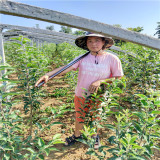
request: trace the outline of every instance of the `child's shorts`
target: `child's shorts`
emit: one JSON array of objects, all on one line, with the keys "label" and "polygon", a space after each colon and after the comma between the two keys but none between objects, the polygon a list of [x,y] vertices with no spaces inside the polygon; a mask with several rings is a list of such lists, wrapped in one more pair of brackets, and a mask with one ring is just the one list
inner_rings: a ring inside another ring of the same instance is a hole
[{"label": "child's shorts", "polygon": [[[88,101],[88,99],[86,103],[85,101],[86,99],[82,97],[79,97],[75,95],[74,101],[76,114],[76,121],[80,122],[84,122],[84,119],[86,118],[81,119],[83,118],[79,118],[81,117],[85,117],[86,113],[84,112],[87,112],[95,106],[96,106],[96,109],[98,109],[101,103],[101,101],[99,100],[94,100],[94,102],[91,100]],[[97,111],[94,111],[94,113],[92,112],[91,114],[93,115],[98,114]],[[84,107],[87,105],[89,107]]]}]

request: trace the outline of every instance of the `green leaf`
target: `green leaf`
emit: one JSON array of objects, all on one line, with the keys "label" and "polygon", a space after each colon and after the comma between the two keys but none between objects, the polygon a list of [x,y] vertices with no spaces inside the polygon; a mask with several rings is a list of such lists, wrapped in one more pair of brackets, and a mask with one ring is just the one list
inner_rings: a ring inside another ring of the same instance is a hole
[{"label": "green leaf", "polygon": [[42,125],[38,122],[34,123],[37,125],[39,129],[42,129]]},{"label": "green leaf", "polygon": [[0,79],[0,82],[4,82],[5,81],[13,83],[19,83],[19,81],[7,79],[5,78],[6,79],[2,78],[4,79]]},{"label": "green leaf", "polygon": [[144,146],[149,154],[152,155],[153,154],[151,149],[149,145],[145,145],[147,146]]},{"label": "green leaf", "polygon": [[102,146],[97,149],[99,150],[97,151],[102,152],[104,148],[110,148],[107,146]]},{"label": "green leaf", "polygon": [[27,143],[26,142],[31,140],[32,138],[32,136],[28,136],[26,140],[23,142]]},{"label": "green leaf", "polygon": [[11,70],[15,69],[15,68],[5,65],[0,65],[0,70],[11,69]]},{"label": "green leaf", "polygon": [[138,123],[134,122],[133,123],[134,127],[137,131],[141,133],[142,132],[141,127]]},{"label": "green leaf", "polygon": [[136,144],[133,144],[133,147],[131,148],[136,149],[142,149],[144,148]]},{"label": "green leaf", "polygon": [[111,144],[116,142],[114,140],[117,138],[114,136],[112,136],[108,138],[108,140]]},{"label": "green leaf", "polygon": [[141,103],[145,106],[149,106],[148,102],[146,101],[148,100],[143,100],[142,98]]},{"label": "green leaf", "polygon": [[60,122],[54,122],[49,125],[52,126],[58,124],[64,124]]},{"label": "green leaf", "polygon": [[0,137],[0,141],[8,141],[7,135],[6,137]]},{"label": "green leaf", "polygon": [[120,151],[118,149],[113,148],[106,150],[111,153],[118,153]]},{"label": "green leaf", "polygon": [[115,87],[117,88],[113,88],[113,93],[118,93],[116,94],[120,93],[124,93],[123,92],[120,88]]},{"label": "green leaf", "polygon": [[27,158],[31,155],[27,153],[24,155],[24,158],[29,159]]},{"label": "green leaf", "polygon": [[145,95],[141,94],[134,94],[136,95],[142,99],[147,100],[147,97]]},{"label": "green leaf", "polygon": [[44,150],[47,156],[49,155],[50,151],[50,150],[51,149],[47,148]]},{"label": "green leaf", "polygon": [[56,134],[53,136],[53,140],[59,139],[61,136],[61,134]]},{"label": "green leaf", "polygon": [[52,143],[55,144],[66,143],[60,140],[56,140]]},{"label": "green leaf", "polygon": [[4,150],[12,150],[12,147],[8,146],[9,147],[5,147]]},{"label": "green leaf", "polygon": [[5,153],[4,156],[6,159],[7,160],[11,159],[10,158],[10,154],[9,153]]},{"label": "green leaf", "polygon": [[134,112],[133,115],[134,115],[140,118],[140,119],[144,119],[145,114],[142,112]]},{"label": "green leaf", "polygon": [[150,135],[151,138],[155,138],[160,139],[160,136],[154,135]]},{"label": "green leaf", "polygon": [[115,156],[113,157],[106,159],[108,160],[123,160],[119,157]]},{"label": "green leaf", "polygon": [[10,118],[15,119],[19,117],[17,115],[13,113],[14,114],[10,114],[9,117]]},{"label": "green leaf", "polygon": [[134,142],[137,138],[135,135],[134,137],[132,137],[129,143],[129,144],[133,144]]},{"label": "green leaf", "polygon": [[115,106],[119,106],[119,104],[114,102],[113,102],[108,105]]},{"label": "green leaf", "polygon": [[38,141],[38,145],[41,147],[43,147],[45,144],[44,140],[41,138],[39,138]]},{"label": "green leaf", "polygon": [[95,156],[96,154],[96,152],[94,151],[87,151],[86,154]]},{"label": "green leaf", "polygon": [[150,159],[151,157],[151,155],[146,152],[144,152],[144,155]]},{"label": "green leaf", "polygon": [[56,148],[52,147],[48,149],[50,150],[48,151],[60,151]]},{"label": "green leaf", "polygon": [[126,149],[127,145],[128,144],[126,139],[124,138],[119,140],[123,145]]},{"label": "green leaf", "polygon": [[137,155],[131,158],[128,159],[130,160],[148,160],[144,157],[140,156]]},{"label": "green leaf", "polygon": [[153,122],[154,121],[156,117],[150,117],[149,116],[148,121]]},{"label": "green leaf", "polygon": [[158,106],[160,105],[160,100],[158,100],[153,103]]},{"label": "green leaf", "polygon": [[160,111],[153,111],[150,113],[155,114],[160,114]]},{"label": "green leaf", "polygon": [[41,160],[44,160],[44,156],[42,154],[38,156]]},{"label": "green leaf", "polygon": [[27,148],[25,149],[31,152],[31,153],[35,153],[35,151],[31,148]]},{"label": "green leaf", "polygon": [[110,124],[104,124],[105,128],[106,126],[107,128],[115,131],[116,127],[114,125]]},{"label": "green leaf", "polygon": [[76,140],[84,144],[88,145],[88,144],[87,140],[83,139],[78,139]]}]

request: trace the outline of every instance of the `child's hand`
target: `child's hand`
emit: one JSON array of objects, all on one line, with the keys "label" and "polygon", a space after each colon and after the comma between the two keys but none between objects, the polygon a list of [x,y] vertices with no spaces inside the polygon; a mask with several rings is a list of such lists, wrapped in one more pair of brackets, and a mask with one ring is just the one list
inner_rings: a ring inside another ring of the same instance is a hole
[{"label": "child's hand", "polygon": [[97,92],[99,87],[100,87],[101,81],[96,81],[92,83],[89,88],[88,91],[91,93]]},{"label": "child's hand", "polygon": [[49,76],[45,75],[43,76],[36,82],[35,87],[37,87],[39,83],[41,83],[42,81],[46,82],[41,86],[45,86],[45,83],[47,83],[49,79]]}]

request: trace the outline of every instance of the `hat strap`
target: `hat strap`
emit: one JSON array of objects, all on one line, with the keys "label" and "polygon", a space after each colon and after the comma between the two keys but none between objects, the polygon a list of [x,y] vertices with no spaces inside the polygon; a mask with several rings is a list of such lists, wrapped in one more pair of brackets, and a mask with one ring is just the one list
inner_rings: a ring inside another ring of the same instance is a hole
[{"label": "hat strap", "polygon": [[95,64],[98,64],[98,58],[96,61],[97,56],[99,51],[103,49],[101,48],[100,50],[96,52],[95,59]]},{"label": "hat strap", "polygon": [[98,59],[97,58],[98,52],[96,52],[95,59],[95,64],[98,64]]}]

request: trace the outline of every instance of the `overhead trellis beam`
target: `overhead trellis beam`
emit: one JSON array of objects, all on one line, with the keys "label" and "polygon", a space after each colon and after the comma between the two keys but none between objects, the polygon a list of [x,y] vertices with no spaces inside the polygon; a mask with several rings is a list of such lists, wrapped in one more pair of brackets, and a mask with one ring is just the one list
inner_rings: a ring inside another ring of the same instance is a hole
[{"label": "overhead trellis beam", "polygon": [[16,37],[15,38],[19,35],[23,35],[23,36],[33,39],[37,39],[38,41],[38,39],[44,42],[46,41],[47,42],[59,44],[60,43],[66,42],[70,44],[75,45],[74,42],[74,40],[61,37],[54,36],[48,35],[44,35],[43,33],[43,35],[35,33],[26,32],[20,31],[17,31],[13,32],[4,32],[3,34],[4,38],[7,38],[4,40],[9,40],[9,37],[12,38]]},{"label": "overhead trellis beam", "polygon": [[4,24],[0,24],[0,28],[14,30],[20,30],[28,32],[37,33],[41,34],[41,35],[45,34],[43,35],[49,35],[61,37],[70,39],[74,39],[73,40],[77,38],[78,36],[73,35],[60,32],[46,30],[44,29],[40,29],[29,27],[18,26],[14,25]]},{"label": "overhead trellis beam", "polygon": [[28,38],[39,40],[42,42],[46,42],[53,43],[57,44],[66,42],[67,43],[72,44],[70,45],[75,45],[73,44],[72,43],[67,41],[67,40],[53,39],[41,37],[37,37],[31,36],[29,34]]},{"label": "overhead trellis beam", "polygon": [[26,4],[5,0],[1,0],[0,3],[0,13],[16,16],[34,19],[49,22],[72,27],[97,33],[101,33],[105,35],[106,36],[111,36],[114,38],[123,40],[131,42],[145,46],[155,49],[160,50],[160,40],[157,39],[152,37],[141,34],[136,32],[130,31],[123,29],[99,22],[92,20],[72,15],[43,8],[32,6]]},{"label": "overhead trellis beam", "polygon": [[[41,40],[41,41],[45,41],[51,43],[55,43],[57,44],[65,42],[69,43],[73,45],[75,45],[74,40],[75,42],[75,40],[78,36],[68,34],[59,32],[52,31],[41,29],[39,29],[28,27],[19,26],[6,24],[0,24],[0,26],[1,28],[13,30],[12,32],[3,32],[4,38],[5,36],[9,36],[13,37],[14,33],[16,36],[16,34],[23,33],[29,33],[33,36],[28,37],[31,38],[37,38],[38,40],[38,36]],[[120,49],[119,47],[114,46],[113,45],[110,49],[114,50],[128,54],[129,54],[135,57],[135,54],[128,52],[125,51]],[[10,40],[5,38],[5,41]],[[37,35],[37,37],[36,37],[32,35]],[[46,38],[42,38],[43,35]],[[50,39],[50,37],[54,36],[52,37],[55,37]],[[18,31],[14,31],[14,30],[20,30]],[[25,31],[27,32],[24,32]]]},{"label": "overhead trellis beam", "polygon": [[[12,32],[4,32],[3,34],[4,38],[8,38],[8,40],[10,39],[7,37],[11,36],[9,37],[14,37],[14,35],[27,35],[28,38],[32,38],[39,39],[42,41],[50,42],[53,43],[57,43],[57,44],[61,43],[66,42],[70,44],[75,45],[74,40],[61,37],[46,35],[42,35],[35,33],[26,32],[22,31],[16,31]],[[131,53],[132,52],[127,52],[123,50],[122,51],[120,47],[112,46],[110,49],[117,51],[122,52],[126,54],[129,54],[135,57],[136,57],[135,54]]]},{"label": "overhead trellis beam", "polygon": [[[76,45],[74,44],[73,44],[70,42],[64,40],[54,39],[47,38],[41,37],[36,37],[28,35],[27,37],[30,39],[34,40],[35,41],[41,40],[39,41],[42,42],[53,43],[57,44],[64,43],[64,42],[69,43],[72,45]],[[19,41],[11,39],[12,38],[18,38],[18,36],[10,36],[10,38],[8,37],[4,37],[4,41],[7,42],[7,41],[10,42],[8,41],[15,42],[13,41],[17,42]]]},{"label": "overhead trellis beam", "polygon": [[[66,42],[67,41],[58,40],[59,39],[54,39],[50,40],[52,39],[49,39],[45,38],[47,39],[41,38],[36,38],[32,36],[32,37],[29,36],[28,38],[30,38],[33,40],[38,40],[36,41],[40,40],[40,42],[42,42],[53,43],[58,44]],[[17,42],[19,41],[7,38],[4,38],[4,41],[7,42],[15,42],[13,41]],[[14,38],[13,36],[12,38]],[[69,42],[67,42],[67,43],[68,43]]]},{"label": "overhead trellis beam", "polygon": [[32,32],[18,31],[15,31],[11,32],[4,32],[3,35],[5,37],[16,35],[27,35],[32,36],[36,38],[40,38],[55,39],[65,41],[67,41],[73,43],[74,43],[74,39],[72,39],[64,37],[59,36],[49,35],[41,34]]},{"label": "overhead trellis beam", "polygon": [[[64,33],[65,37],[57,36],[59,35],[58,32],[50,35],[48,34],[47,35],[45,34],[45,30],[43,30],[42,29],[43,33],[42,35],[41,33],[41,29],[37,29],[36,31],[39,31],[35,33],[35,28],[31,28],[18,26],[10,25],[0,25],[0,26],[4,28],[11,29],[16,30],[14,29],[20,30],[25,29],[25,31],[19,31],[7,32],[3,32],[3,35],[6,41],[8,40],[9,42],[9,37],[8,39],[5,37],[9,36],[13,38],[14,36],[12,35],[17,35],[21,34],[26,35],[28,34],[28,38],[41,39],[39,40],[46,42],[44,41],[51,43],[55,43],[57,44],[65,42],[69,43],[73,45],[75,45],[74,41],[76,40],[71,38],[77,38],[77,36],[71,37],[73,36],[68,34],[68,36],[67,38],[67,34]],[[123,50],[122,51],[120,47],[112,46],[110,49],[117,51],[122,52],[126,54],[129,54],[135,57],[135,54],[131,53],[132,52],[127,52]],[[48,32],[47,30],[46,32],[48,33]],[[27,31],[29,32],[24,32]],[[49,31],[50,32],[51,32],[53,31]],[[61,36],[61,33],[60,34]]]}]

